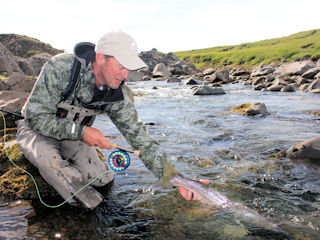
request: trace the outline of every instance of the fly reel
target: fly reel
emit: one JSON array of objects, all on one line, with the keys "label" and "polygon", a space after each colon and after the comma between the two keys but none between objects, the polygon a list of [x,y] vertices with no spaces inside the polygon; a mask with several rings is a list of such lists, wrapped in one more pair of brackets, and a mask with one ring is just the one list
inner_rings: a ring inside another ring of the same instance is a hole
[{"label": "fly reel", "polygon": [[109,155],[108,159],[108,163],[111,169],[117,172],[119,172],[123,171],[128,168],[128,167],[130,164],[130,157],[128,153],[124,151],[120,150],[116,150]]}]

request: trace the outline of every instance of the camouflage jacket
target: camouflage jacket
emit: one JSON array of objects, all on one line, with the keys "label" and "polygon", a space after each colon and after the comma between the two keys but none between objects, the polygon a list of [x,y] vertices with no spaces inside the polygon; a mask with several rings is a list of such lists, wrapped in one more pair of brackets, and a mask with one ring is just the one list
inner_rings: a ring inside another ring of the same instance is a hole
[{"label": "camouflage jacket", "polygon": [[[75,57],[81,62],[80,81],[79,87],[71,95],[66,101],[69,103],[74,100],[72,104],[79,107],[83,107],[83,103],[90,103],[94,96],[95,76],[92,70],[92,62],[88,63],[79,53],[78,55],[75,47],[75,55],[63,53],[55,56],[48,61],[44,66],[36,82],[30,95],[23,108],[22,113],[25,117],[26,124],[32,129],[40,134],[60,140],[68,139],[69,140],[82,140],[85,126],[76,123],[66,118],[59,118],[56,116],[57,106],[61,100],[62,94],[68,87],[70,78],[71,70]],[[101,110],[97,110],[97,113],[106,113],[134,149],[139,149],[143,154],[141,158],[147,168],[153,172],[159,179],[163,174],[163,165],[166,160],[165,153],[160,150],[159,143],[149,136],[144,125],[138,118],[137,112],[134,105],[133,100],[130,96],[130,89],[123,84],[122,89],[123,100],[114,102],[106,103],[105,107]]]}]

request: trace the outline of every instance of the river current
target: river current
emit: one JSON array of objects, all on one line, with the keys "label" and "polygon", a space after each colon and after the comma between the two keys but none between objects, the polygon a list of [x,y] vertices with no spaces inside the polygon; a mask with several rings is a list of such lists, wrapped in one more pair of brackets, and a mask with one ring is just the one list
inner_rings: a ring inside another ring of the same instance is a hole
[{"label": "river current", "polygon": [[[320,95],[301,92],[289,93],[253,91],[251,87],[240,83],[236,84],[223,85],[226,94],[211,96],[193,96],[191,87],[181,83],[149,82],[128,83],[135,94],[135,103],[140,119],[145,123],[149,133],[160,142],[162,148],[167,154],[169,162],[187,178],[209,179],[211,186],[234,202],[239,203],[257,212],[269,222],[277,226],[278,230],[271,230],[242,219],[238,219],[227,210],[210,208],[197,201],[186,201],[172,188],[162,188],[153,185],[158,181],[144,166],[140,159],[131,154],[131,164],[126,171],[118,174],[103,203],[95,211],[85,211],[65,206],[58,209],[48,209],[42,205],[37,206],[31,217],[23,217],[30,207],[24,207],[23,214],[14,215],[16,208],[1,207],[0,212],[0,239],[12,239],[8,236],[15,231],[15,239],[43,239],[40,237],[67,239],[319,239],[320,233],[320,163],[304,160],[291,160],[284,157],[276,157],[279,152],[303,141],[320,136],[320,117],[312,116],[308,111],[319,110]],[[241,116],[229,110],[239,104],[261,102],[265,104],[269,113],[265,116],[255,117]],[[94,126],[102,130],[105,135],[112,136],[112,141],[122,146],[129,146],[124,138],[106,116],[99,116]],[[10,229],[6,228],[6,219],[10,220]],[[112,151],[102,151],[107,157]],[[17,208],[22,208],[18,203]],[[2,215],[5,210],[7,215]]]}]

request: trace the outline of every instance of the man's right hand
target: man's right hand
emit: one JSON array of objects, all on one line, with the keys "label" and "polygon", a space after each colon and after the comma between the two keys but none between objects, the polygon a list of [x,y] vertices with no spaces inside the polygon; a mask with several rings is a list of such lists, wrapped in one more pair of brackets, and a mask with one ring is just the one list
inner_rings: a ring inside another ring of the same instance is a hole
[{"label": "man's right hand", "polygon": [[100,130],[97,129],[92,127],[86,126],[84,130],[83,139],[84,142],[91,146],[97,146],[101,148],[111,149],[110,143],[106,137],[102,134]]}]

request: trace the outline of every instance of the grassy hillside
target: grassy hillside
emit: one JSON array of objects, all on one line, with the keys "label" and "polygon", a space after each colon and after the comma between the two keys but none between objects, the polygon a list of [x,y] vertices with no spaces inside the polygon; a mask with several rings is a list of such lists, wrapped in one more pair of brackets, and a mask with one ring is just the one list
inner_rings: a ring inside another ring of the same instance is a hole
[{"label": "grassy hillside", "polygon": [[216,47],[196,50],[177,52],[174,53],[182,60],[186,60],[195,64],[198,68],[212,66],[216,67],[225,66],[241,65],[245,67],[254,67],[262,62],[267,63],[286,61],[288,62],[305,59],[309,59],[316,60],[320,59],[320,29],[316,29],[297,33],[286,37],[272,39],[249,43],[245,43],[238,45]]}]

